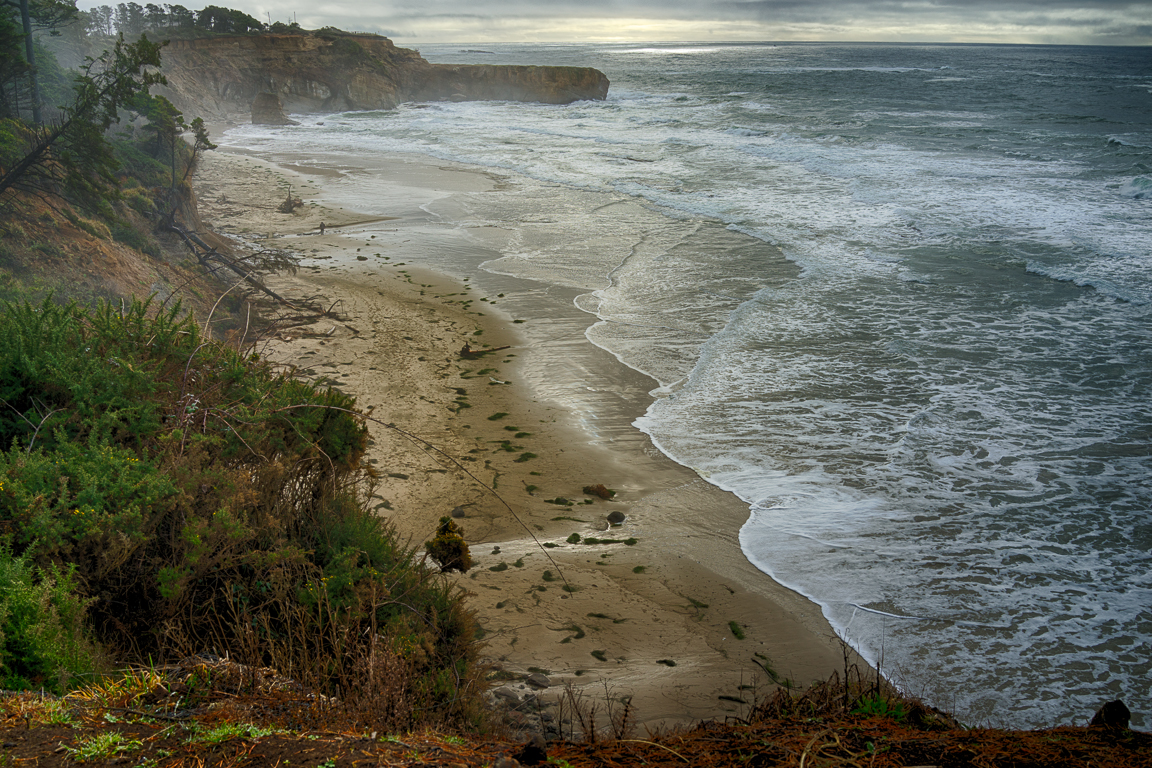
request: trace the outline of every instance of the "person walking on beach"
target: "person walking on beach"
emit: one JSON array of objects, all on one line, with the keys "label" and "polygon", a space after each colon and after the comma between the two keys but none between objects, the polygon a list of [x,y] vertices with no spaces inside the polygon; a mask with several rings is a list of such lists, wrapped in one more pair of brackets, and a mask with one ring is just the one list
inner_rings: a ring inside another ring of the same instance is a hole
[{"label": "person walking on beach", "polygon": [[324,222],[320,222],[319,226],[320,234],[323,236],[325,232],[326,227]]}]

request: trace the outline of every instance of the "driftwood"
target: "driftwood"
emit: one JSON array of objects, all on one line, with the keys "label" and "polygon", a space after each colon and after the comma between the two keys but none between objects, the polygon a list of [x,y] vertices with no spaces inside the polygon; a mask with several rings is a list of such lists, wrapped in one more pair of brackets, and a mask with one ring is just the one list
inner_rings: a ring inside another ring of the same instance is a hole
[{"label": "driftwood", "polygon": [[277,208],[278,212],[289,214],[293,213],[295,209],[304,205],[302,199],[293,197],[291,189],[291,185],[289,187],[286,199]]},{"label": "driftwood", "polygon": [[465,359],[477,359],[489,353],[512,348],[508,345],[499,347],[473,350],[467,343],[460,351],[459,356]]}]

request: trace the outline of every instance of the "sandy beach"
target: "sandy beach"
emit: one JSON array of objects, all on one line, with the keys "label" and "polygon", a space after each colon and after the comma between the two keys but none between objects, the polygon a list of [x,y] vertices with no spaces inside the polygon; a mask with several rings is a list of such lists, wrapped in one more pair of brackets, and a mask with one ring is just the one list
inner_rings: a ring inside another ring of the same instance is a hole
[{"label": "sandy beach", "polygon": [[[496,256],[507,233],[475,233],[427,212],[429,201],[450,202],[455,193],[480,194],[506,182],[495,174],[413,157],[384,158],[371,172],[340,168],[338,162],[301,164],[280,156],[275,162],[221,151],[207,153],[195,181],[203,220],[253,247],[290,248],[304,257],[297,275],[276,277],[272,287],[287,297],[324,296],[341,317],[283,330],[263,353],[353,394],[374,419],[369,460],[379,477],[371,504],[413,543],[430,539],[441,516],[453,514],[464,530],[476,565],[456,580],[467,591],[484,633],[485,653],[509,693],[555,699],[569,682],[594,698],[630,696],[637,723],[652,728],[743,713],[754,696],[769,693],[772,683],[753,661],[757,658],[800,685],[827,676],[843,664],[840,643],[815,604],[775,583],[745,560],[736,537],[749,512],[744,503],[666,458],[630,422],[641,414],[654,383],[586,341],[582,331],[593,319],[572,307],[570,295],[527,280],[510,281],[500,294],[490,295],[472,286],[469,274],[443,275],[425,267],[425,255],[489,242]],[[275,211],[290,187],[305,203],[291,215]],[[548,676],[551,686],[538,692],[517,678],[535,671]],[[565,388],[596,393],[594,413],[582,398],[564,398]],[[581,490],[597,483],[617,492],[609,501]],[[607,522],[614,511],[625,516],[622,525]],[[371,181],[371,197],[354,193]],[[480,354],[460,356],[464,344]]]}]

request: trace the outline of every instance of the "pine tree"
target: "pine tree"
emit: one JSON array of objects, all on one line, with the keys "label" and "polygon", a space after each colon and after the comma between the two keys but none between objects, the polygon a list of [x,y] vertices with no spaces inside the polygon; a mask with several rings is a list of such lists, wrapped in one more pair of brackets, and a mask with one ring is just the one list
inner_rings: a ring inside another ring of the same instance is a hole
[{"label": "pine tree", "polygon": [[19,82],[18,78],[28,77],[33,123],[41,124],[41,101],[37,76],[36,55],[33,37],[33,29],[53,29],[76,18],[75,0],[0,0],[0,75],[11,75],[14,79],[0,79],[0,117],[6,117],[10,108],[7,96],[7,87]]},{"label": "pine tree", "polygon": [[74,101],[63,109],[63,119],[54,127],[40,128],[28,152],[0,177],[0,197],[12,187],[41,189],[63,181],[65,188],[88,199],[117,184],[113,172],[118,164],[104,136],[109,127],[118,122],[119,112],[152,85],[167,82],[155,69],[160,66],[160,53],[163,43],[155,43],[142,36],[138,41],[127,44],[121,34],[113,48],[96,60],[89,59],[76,81]]}]

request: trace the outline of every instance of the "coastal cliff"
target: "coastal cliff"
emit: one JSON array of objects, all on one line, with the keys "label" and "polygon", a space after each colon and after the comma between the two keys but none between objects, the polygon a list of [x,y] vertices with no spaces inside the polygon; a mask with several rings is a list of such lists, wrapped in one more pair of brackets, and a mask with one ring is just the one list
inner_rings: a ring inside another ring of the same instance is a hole
[{"label": "coastal cliff", "polygon": [[460,66],[431,64],[414,70],[410,99],[414,101],[459,100],[502,100],[564,104],[587,99],[602,100],[606,97],[609,85],[607,77],[598,70],[586,67],[486,65],[468,65]]},{"label": "coastal cliff", "polygon": [[403,102],[445,100],[511,100],[561,104],[586,99],[605,99],[610,83],[603,73],[591,68],[573,67],[476,65],[472,66],[435,65],[426,61],[415,51],[395,46],[390,39],[378,35],[317,32],[175,40],[164,50],[163,72],[169,85],[158,90],[182,110],[212,120],[248,113],[257,94],[272,93],[279,97],[286,112],[325,112],[390,109]]}]

